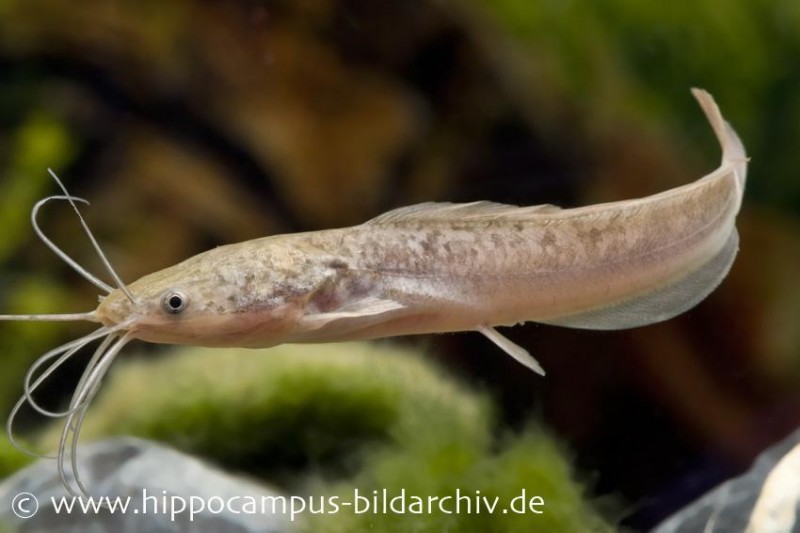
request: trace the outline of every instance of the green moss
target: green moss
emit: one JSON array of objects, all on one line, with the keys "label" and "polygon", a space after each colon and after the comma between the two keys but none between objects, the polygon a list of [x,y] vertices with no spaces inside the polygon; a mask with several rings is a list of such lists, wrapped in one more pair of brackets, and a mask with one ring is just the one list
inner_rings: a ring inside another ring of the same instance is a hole
[{"label": "green moss", "polygon": [[[318,468],[348,464],[346,457],[373,443],[392,440],[405,443],[418,439],[429,418],[447,418],[435,431],[452,431],[476,441],[483,438],[488,419],[488,405],[484,399],[472,397],[452,383],[440,383],[440,376],[423,363],[391,348],[375,349],[360,343],[325,346],[284,346],[267,351],[188,349],[158,360],[119,361],[106,390],[87,416],[83,433],[87,438],[100,435],[132,434],[168,442],[184,450],[213,458],[231,468],[260,470]],[[55,443],[55,435],[49,434],[44,440]]]},{"label": "green moss", "polygon": [[[357,514],[345,512],[324,516],[311,514],[303,524],[305,530],[348,531],[439,531],[568,532],[613,531],[612,527],[603,520],[586,498],[585,489],[573,480],[572,469],[551,437],[540,429],[530,428],[521,435],[509,437],[496,451],[481,450],[479,455],[469,443],[453,438],[441,443],[430,443],[428,447],[397,450],[374,456],[356,478],[316,491],[329,495],[337,495],[344,501],[354,499],[355,490],[369,498],[379,494],[378,507],[383,505],[382,491],[386,488],[387,500],[405,493],[406,513],[382,512]],[[431,504],[432,513],[427,512],[428,496],[450,497],[441,509],[437,500]],[[411,513],[414,496],[422,496],[421,513]],[[457,496],[461,498],[457,514],[455,504]]]},{"label": "green moss", "polygon": [[0,438],[0,479],[5,478],[20,468],[31,462],[32,458],[14,448],[7,438]]},{"label": "green moss", "polygon": [[[573,472],[554,441],[543,430],[533,429],[497,440],[497,427],[487,396],[474,392],[436,369],[430,362],[407,351],[377,344],[337,344],[312,346],[283,346],[264,351],[181,349],[165,358],[121,361],[86,420],[83,433],[86,439],[115,434],[130,434],[163,441],[236,470],[263,477],[295,494],[336,495],[351,499],[355,488],[365,495],[383,489],[396,496],[403,488],[408,495],[430,496],[463,495],[497,497],[501,508],[526,491],[527,499],[538,495],[544,499],[544,515],[496,513],[402,515],[341,512],[333,515],[308,515],[302,526],[311,530],[342,531],[378,530],[385,531],[443,531],[593,531],[610,529],[585,498],[585,488],[573,481]],[[56,436],[52,430],[42,440],[51,443]]]}]

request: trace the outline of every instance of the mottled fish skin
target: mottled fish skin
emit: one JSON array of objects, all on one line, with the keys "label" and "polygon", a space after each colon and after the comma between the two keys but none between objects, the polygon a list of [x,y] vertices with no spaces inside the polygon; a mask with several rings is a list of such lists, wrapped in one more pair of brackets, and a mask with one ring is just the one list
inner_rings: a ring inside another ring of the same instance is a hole
[{"label": "mottled fish skin", "polygon": [[[131,303],[116,289],[97,308],[97,315],[107,326],[129,320],[134,336],[148,341],[215,346],[269,346],[287,342],[326,342],[422,333],[480,330],[497,343],[508,342],[490,327],[533,321],[592,329],[620,329],[665,320],[695,305],[716,287],[726,275],[739,246],[734,222],[742,201],[747,162],[743,146],[707,92],[693,90],[724,148],[721,167],[693,183],[645,198],[563,210],[553,206],[518,207],[486,202],[467,204],[425,204],[399,209],[355,227],[269,237],[216,248],[143,278],[128,286],[137,303]],[[186,311],[175,315],[163,312],[163,298],[176,290],[187,299]]]}]

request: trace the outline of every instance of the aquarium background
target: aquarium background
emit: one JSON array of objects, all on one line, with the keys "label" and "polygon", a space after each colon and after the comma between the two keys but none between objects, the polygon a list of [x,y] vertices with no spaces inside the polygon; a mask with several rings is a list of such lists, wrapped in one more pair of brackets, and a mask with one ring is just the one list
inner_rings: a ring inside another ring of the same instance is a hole
[{"label": "aquarium background", "polygon": [[[719,148],[688,88],[695,86],[711,91],[752,157],[739,227],[742,248],[730,275],[708,299],[694,309],[665,323],[626,331],[593,332],[530,324],[505,331],[511,339],[530,350],[548,372],[544,379],[526,370],[475,332],[382,341],[422,355],[444,380],[455,380],[489,405],[484,439],[515,440],[518,452],[539,432],[557,446],[591,511],[587,522],[644,531],[727,478],[746,470],[756,454],[800,425],[800,3],[790,0],[701,0],[669,3],[521,0],[86,1],[0,0],[0,312],[13,313],[84,311],[96,306],[98,292],[38,242],[30,229],[29,212],[35,200],[58,192],[45,170],[52,166],[73,193],[92,202],[83,212],[122,278],[129,281],[217,245],[273,234],[354,225],[389,209],[418,202],[487,200],[524,205],[551,203],[566,207],[639,197],[688,183],[718,166]],[[342,412],[294,413],[320,431],[299,423],[280,437],[285,447],[300,451],[287,475],[272,468],[281,461],[244,449],[195,445],[225,433],[243,435],[231,424],[171,435],[132,424],[123,430],[157,438],[235,469],[253,471],[292,490],[321,460],[313,453],[318,439],[341,438],[353,445],[384,439],[383,422],[367,423],[352,435],[337,437],[343,419],[391,416],[362,406],[373,402],[369,395]],[[0,324],[0,405],[6,413],[19,395],[25,370],[44,351],[88,331],[86,324]],[[41,217],[46,233],[88,269],[103,271],[68,206],[52,204]],[[82,367],[76,363],[57,375],[45,390],[50,402],[66,401]],[[129,350],[133,362],[168,364],[173,348],[137,345]],[[207,415],[160,409],[151,416],[169,429]],[[325,460],[334,482],[363,475],[335,465],[347,463],[336,444]],[[24,460],[0,443],[0,475],[12,473]],[[33,441],[51,430],[28,412],[20,424]],[[147,384],[127,395],[131,412],[143,417],[138,406]],[[344,372],[343,380],[370,381],[369,372]],[[483,441],[472,453],[492,455],[495,448]],[[488,463],[485,472],[514,472]],[[245,417],[250,432],[264,430]],[[294,370],[301,380],[309,362]],[[394,439],[399,454],[408,443]],[[381,366],[380,357],[361,364]],[[242,407],[226,398],[228,410]]]}]

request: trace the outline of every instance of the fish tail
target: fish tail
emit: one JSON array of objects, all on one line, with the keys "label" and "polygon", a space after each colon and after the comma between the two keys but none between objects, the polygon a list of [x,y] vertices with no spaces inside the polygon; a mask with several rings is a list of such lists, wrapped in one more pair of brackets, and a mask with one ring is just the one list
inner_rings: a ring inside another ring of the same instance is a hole
[{"label": "fish tail", "polygon": [[738,189],[740,199],[743,194],[745,185],[749,158],[746,153],[743,143],[733,128],[723,117],[720,110],[713,97],[707,91],[697,88],[691,88],[692,93],[703,110],[714,131],[722,149],[722,166],[729,165],[733,167],[739,188]]}]

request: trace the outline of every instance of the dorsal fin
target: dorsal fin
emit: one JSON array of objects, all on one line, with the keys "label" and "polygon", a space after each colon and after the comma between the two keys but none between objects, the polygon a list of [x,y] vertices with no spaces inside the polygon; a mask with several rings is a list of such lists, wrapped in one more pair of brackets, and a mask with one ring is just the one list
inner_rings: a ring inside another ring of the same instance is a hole
[{"label": "dorsal fin", "polygon": [[500,219],[507,220],[526,220],[532,215],[550,213],[561,211],[559,207],[549,204],[523,207],[486,201],[479,201],[470,203],[426,202],[389,211],[366,222],[366,224],[382,224],[413,221],[480,220]]}]

